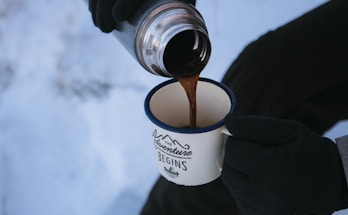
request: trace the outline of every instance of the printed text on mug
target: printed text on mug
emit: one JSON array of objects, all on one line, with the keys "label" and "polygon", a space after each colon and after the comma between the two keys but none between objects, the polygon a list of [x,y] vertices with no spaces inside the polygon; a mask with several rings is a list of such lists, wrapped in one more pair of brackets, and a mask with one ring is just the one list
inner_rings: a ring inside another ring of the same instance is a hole
[{"label": "printed text on mug", "polygon": [[154,146],[157,152],[158,161],[164,165],[164,170],[170,177],[175,178],[180,176],[179,170],[183,171],[187,171],[187,163],[190,158],[191,160],[192,152],[188,144],[180,144],[180,142],[172,138],[168,135],[158,134],[158,131],[155,129],[153,133],[154,142]]}]

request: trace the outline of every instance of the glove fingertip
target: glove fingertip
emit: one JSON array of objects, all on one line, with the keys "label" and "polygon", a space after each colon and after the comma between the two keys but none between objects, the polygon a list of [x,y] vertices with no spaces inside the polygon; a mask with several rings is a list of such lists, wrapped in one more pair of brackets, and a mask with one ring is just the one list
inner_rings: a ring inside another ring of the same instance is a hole
[{"label": "glove fingertip", "polygon": [[127,7],[127,4],[123,4],[119,3],[116,2],[112,8],[112,14],[115,21],[119,21],[120,22],[125,20],[125,11],[126,11],[125,7]]},{"label": "glove fingertip", "polygon": [[142,0],[133,0],[132,3],[130,3],[126,1],[116,1],[112,8],[113,12],[113,16],[116,22],[123,22],[125,21],[132,16],[132,15],[141,4],[142,2]]}]

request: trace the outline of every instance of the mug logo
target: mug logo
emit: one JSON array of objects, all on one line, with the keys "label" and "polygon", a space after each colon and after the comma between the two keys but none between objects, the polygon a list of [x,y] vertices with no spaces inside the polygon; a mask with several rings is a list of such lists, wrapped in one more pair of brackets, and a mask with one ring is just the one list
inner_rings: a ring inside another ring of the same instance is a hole
[{"label": "mug logo", "polygon": [[192,153],[188,144],[182,144],[178,141],[174,139],[169,135],[158,134],[158,131],[155,129],[153,133],[154,141],[154,146],[157,151],[158,161],[164,164],[164,170],[170,177],[174,178],[179,177],[179,170],[187,171],[187,160],[191,159]]},{"label": "mug logo", "polygon": [[176,171],[175,171],[173,167],[170,167],[168,170],[165,166],[164,169],[170,177],[175,178],[179,176],[179,173]]}]

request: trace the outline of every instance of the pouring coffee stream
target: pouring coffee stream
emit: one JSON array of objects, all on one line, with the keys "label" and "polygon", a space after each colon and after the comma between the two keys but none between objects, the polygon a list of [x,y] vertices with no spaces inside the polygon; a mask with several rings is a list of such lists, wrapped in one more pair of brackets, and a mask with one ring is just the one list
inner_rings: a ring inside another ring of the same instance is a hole
[{"label": "pouring coffee stream", "polygon": [[[157,38],[150,42],[152,40],[144,38],[146,42],[142,44],[150,44],[153,42],[159,41],[159,45],[147,46],[150,49],[137,53],[143,53],[137,56],[143,56],[145,60],[150,60],[146,62],[139,61],[143,66],[146,69],[150,61],[152,61],[151,66],[149,71],[159,75],[172,77],[180,82],[187,96],[189,104],[189,125],[183,125],[184,128],[196,128],[197,109],[196,92],[199,76],[209,59],[211,51],[211,46],[206,27],[203,19],[197,10],[191,5],[181,2],[178,4],[171,2],[166,6],[173,5],[169,11],[169,7],[163,7],[168,9],[167,16],[161,21],[157,21],[162,25],[156,25],[157,27],[161,26],[162,28],[159,32],[167,32],[164,34],[156,33],[157,28],[149,28],[156,32],[148,32],[146,33],[152,36],[147,38]],[[144,51],[147,53],[151,53],[149,57],[144,57]],[[155,52],[157,57],[153,58]],[[162,31],[162,30],[168,28],[168,30]],[[159,11],[159,18],[161,15]],[[164,47],[160,48],[162,44]]]},{"label": "pouring coffee stream", "polygon": [[[196,122],[197,111],[196,96],[196,89],[200,73],[206,65],[210,57],[211,51],[211,45],[203,17],[194,6],[184,1],[170,0],[160,0],[158,1],[146,1],[143,6],[143,9],[139,8],[138,11],[143,11],[143,13],[136,13],[132,20],[136,20],[137,24],[135,28],[127,22],[124,23],[125,32],[114,31],[114,33],[131,53],[146,70],[154,74],[167,77],[172,77],[180,82],[186,93],[189,103],[190,115],[189,128],[193,128],[197,127]],[[124,37],[124,34],[128,34],[133,32],[137,32],[135,35]],[[134,38],[133,42],[128,38]]]},{"label": "pouring coffee stream", "polygon": [[190,123],[187,127],[191,128],[195,128],[197,127],[196,123],[197,111],[196,92],[199,76],[205,65],[204,58],[201,54],[201,45],[199,41],[197,32],[188,31],[181,33],[170,41],[167,46],[164,57],[165,64],[168,71],[172,71],[171,73],[174,78],[179,81],[184,89],[187,96],[189,102],[190,114]]},{"label": "pouring coffee stream", "polygon": [[112,33],[126,49],[138,62],[147,72],[166,77],[173,77],[181,83],[185,90],[190,102],[190,112],[191,114],[190,127],[195,127],[196,109],[196,88],[199,75],[207,63],[209,59],[211,51],[211,46],[206,26],[203,18],[199,12],[194,6],[187,2],[182,0],[145,0],[138,7],[131,17],[121,23]]},{"label": "pouring coffee stream", "polygon": [[185,128],[197,128],[197,98],[196,100],[197,85],[200,73],[198,73],[192,76],[175,78],[180,82],[180,83],[184,89],[187,96],[189,102],[190,116],[190,123],[189,125],[184,127]]}]

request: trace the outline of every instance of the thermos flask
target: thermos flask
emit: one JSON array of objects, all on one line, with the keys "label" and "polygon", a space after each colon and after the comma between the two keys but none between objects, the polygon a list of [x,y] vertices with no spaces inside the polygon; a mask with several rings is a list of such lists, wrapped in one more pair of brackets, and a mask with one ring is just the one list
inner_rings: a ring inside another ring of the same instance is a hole
[{"label": "thermos flask", "polygon": [[142,4],[129,19],[121,23],[120,27],[112,32],[133,57],[140,63],[143,68],[151,73],[167,77],[184,76],[190,76],[201,72],[207,63],[211,53],[211,46],[206,26],[204,20],[198,10],[192,5],[184,1],[174,0],[145,0]]}]

